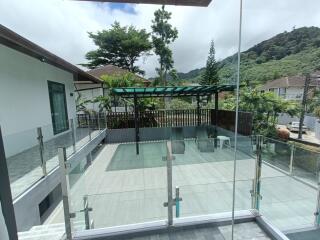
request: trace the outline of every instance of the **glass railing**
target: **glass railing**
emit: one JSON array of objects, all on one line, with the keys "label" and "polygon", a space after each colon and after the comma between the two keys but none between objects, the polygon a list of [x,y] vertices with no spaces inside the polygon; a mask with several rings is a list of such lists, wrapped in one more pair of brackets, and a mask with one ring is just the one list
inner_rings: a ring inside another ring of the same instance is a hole
[{"label": "glass railing", "polygon": [[[178,185],[173,188],[175,192],[178,187],[181,200],[178,206],[178,210],[176,204],[175,211],[175,218],[182,217],[196,216],[220,213],[231,212],[232,207],[233,191],[233,181],[221,182],[213,182],[212,175],[211,173],[211,179],[208,175],[204,183],[200,184]],[[252,208],[251,203],[251,196],[250,192],[252,188],[252,180],[240,180],[236,182],[236,195],[235,210],[247,210]],[[207,183],[211,181],[214,183]]]},{"label": "glass railing", "polygon": [[292,167],[292,169],[291,174],[296,177],[305,181],[312,184],[312,185],[316,186],[318,185],[319,177],[318,173],[319,169],[320,154],[320,150],[318,151],[304,148],[297,146],[293,146]]},{"label": "glass railing", "polygon": [[20,194],[36,182],[43,176],[41,156],[40,153],[40,146],[38,136],[38,132],[36,128],[28,130],[13,134],[3,136],[5,150],[8,169],[9,176],[10,180],[11,188],[13,198],[17,197]]},{"label": "glass railing", "polygon": [[[167,210],[163,205],[167,200],[167,194],[166,162],[163,160],[166,156],[166,141],[159,141],[159,142],[132,144],[110,145],[109,151],[102,155],[98,154],[94,162],[88,162],[88,160],[83,160],[69,172],[70,192],[69,198],[71,205],[70,212],[76,215],[71,219],[72,224],[79,226],[83,221],[85,229],[92,228],[99,228],[146,222],[166,219]],[[139,156],[135,153],[139,147]]]},{"label": "glass railing", "polygon": [[[71,189],[70,200],[72,204],[71,215],[75,212],[75,217],[71,220],[76,227],[84,224],[81,229],[109,227],[160,220],[168,220],[168,198],[170,190],[173,203],[173,219],[185,217],[213,214],[232,211],[233,193],[234,160],[236,156],[235,197],[235,211],[256,209],[276,226],[284,230],[292,230],[302,227],[313,226],[315,219],[314,213],[317,203],[317,188],[309,184],[311,180],[316,182],[317,168],[314,168],[318,158],[317,153],[291,146],[294,144],[255,136],[239,136],[237,140],[237,151],[235,155],[235,137],[222,135],[215,138],[196,138],[176,140],[118,144],[107,144],[92,163],[87,159],[80,162],[78,166],[70,171],[69,176]],[[305,161],[311,160],[310,166],[301,164],[302,158],[300,154],[304,155]],[[258,171],[257,156],[261,153],[261,169]],[[172,157],[171,171],[169,169],[168,156]]]},{"label": "glass railing", "polygon": [[315,213],[317,202],[317,189],[311,187],[302,182],[298,181],[290,176],[282,175],[279,173],[274,172],[272,173],[273,169],[268,169],[266,166],[262,171],[266,173],[262,175],[271,174],[280,176],[268,177],[263,177],[261,180],[261,190],[260,213],[268,219],[275,226],[282,230],[291,230],[312,227],[314,226],[315,218]]},{"label": "glass railing", "polygon": [[58,154],[58,147],[65,147],[67,158],[69,157],[97,136],[104,129],[105,121],[102,112],[99,117],[91,118],[87,125],[79,125],[78,121],[73,119],[69,120],[69,129],[65,132],[54,135],[52,123],[41,127],[3,136],[4,144],[11,184],[12,194],[15,199],[18,196],[43,177],[47,175],[59,165]]},{"label": "glass railing", "polygon": [[281,141],[270,138],[264,138],[264,141],[262,145],[262,157],[264,161],[283,170],[287,172],[290,172],[290,160],[292,148],[292,145],[286,142]]}]

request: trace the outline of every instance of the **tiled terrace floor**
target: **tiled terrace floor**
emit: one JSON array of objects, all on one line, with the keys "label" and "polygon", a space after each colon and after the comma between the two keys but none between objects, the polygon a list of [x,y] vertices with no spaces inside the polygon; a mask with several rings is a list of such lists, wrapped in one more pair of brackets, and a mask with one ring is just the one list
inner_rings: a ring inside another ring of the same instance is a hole
[{"label": "tiled terrace floor", "polygon": [[[39,146],[37,145],[22,152],[7,158],[7,162],[13,198],[15,198],[36,182],[43,176],[43,172],[41,166],[40,154],[39,150]],[[46,162],[46,168],[48,173],[52,170],[59,165],[58,154],[58,147],[67,147],[67,156],[69,156],[74,152],[72,144],[72,136],[70,131],[68,133],[61,135],[58,137],[48,141],[44,142],[44,158]],[[79,149],[89,141],[88,129],[82,128],[77,128],[76,135],[77,136],[76,149]],[[91,137],[93,138],[98,135],[99,131],[97,130],[91,132]]]},{"label": "tiled terrace floor", "polygon": [[[93,209],[89,217],[95,221],[95,228],[97,228],[167,219],[167,210],[162,204],[167,201],[166,188],[167,184],[166,177],[167,171],[162,158],[163,149],[160,145],[166,143],[147,143],[141,149],[141,154],[138,158],[132,151],[132,144],[118,145],[106,145],[99,154],[88,170],[83,173],[79,171],[70,175],[70,179],[78,178],[78,182],[72,186],[70,200],[77,217],[72,221],[83,221],[84,217],[80,211],[83,207],[83,195],[89,195],[89,204]],[[174,161],[173,174],[173,186],[180,186],[180,195],[183,199],[180,208],[181,217],[226,212],[230,212],[232,207],[233,149],[228,148],[218,149],[214,152],[204,153],[199,152],[194,142],[190,141],[187,145],[185,154],[177,155]],[[316,190],[269,166],[264,164],[262,172],[260,212],[264,215],[276,226],[283,230],[312,226],[314,219],[314,212],[316,204],[317,194]],[[251,197],[250,192],[255,169],[255,160],[248,155],[240,153],[237,163],[236,186],[236,210],[245,210],[251,208]],[[59,206],[51,216],[46,223],[56,223],[63,222],[62,206]],[[149,157],[158,162],[151,167]]]}]

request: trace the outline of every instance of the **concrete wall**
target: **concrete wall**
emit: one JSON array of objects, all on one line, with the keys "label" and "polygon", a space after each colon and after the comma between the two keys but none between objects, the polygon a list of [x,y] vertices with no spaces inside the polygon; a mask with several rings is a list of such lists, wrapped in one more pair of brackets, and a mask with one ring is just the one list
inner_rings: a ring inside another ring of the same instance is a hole
[{"label": "concrete wall", "polygon": [[320,121],[318,118],[317,121],[315,123],[315,137],[320,140]]},{"label": "concrete wall", "polygon": [[65,85],[68,114],[68,119],[76,117],[75,99],[75,95],[71,96],[70,93],[74,93],[73,74],[43,62],[0,44],[0,80],[1,84],[0,93],[0,124],[2,129],[6,153],[7,157],[33,146],[38,143],[36,139],[36,127],[44,126],[48,136],[53,134],[50,105],[49,101],[48,80],[61,83]]},{"label": "concrete wall", "polygon": [[[290,115],[286,114],[280,114],[278,120],[278,124],[285,125],[289,123],[290,122],[299,122],[299,117],[291,117]],[[317,118],[311,115],[305,115],[304,122],[304,123],[310,130],[314,131]]]},{"label": "concrete wall", "polygon": [[3,215],[2,211],[1,200],[0,202],[0,239],[3,240],[9,240],[7,229]]},{"label": "concrete wall", "polygon": [[[135,142],[135,128],[130,128],[128,129],[107,129],[107,133],[106,138],[107,143],[116,143]],[[171,136],[171,128],[165,127],[161,128],[140,128],[140,141],[146,141],[165,140],[169,140]],[[196,126],[190,126],[186,127],[183,127],[183,133],[185,138],[196,138]],[[224,129],[218,127],[218,135],[227,136],[234,139],[234,132]],[[213,126],[209,126],[213,130]]]}]

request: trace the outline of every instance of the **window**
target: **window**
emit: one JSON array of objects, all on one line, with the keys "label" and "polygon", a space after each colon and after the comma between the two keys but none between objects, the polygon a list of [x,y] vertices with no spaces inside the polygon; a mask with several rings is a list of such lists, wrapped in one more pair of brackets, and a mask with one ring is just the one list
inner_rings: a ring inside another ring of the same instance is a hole
[{"label": "window", "polygon": [[286,88],[279,88],[279,96],[284,97],[286,96]]},{"label": "window", "polygon": [[48,81],[49,94],[51,111],[51,115],[53,127],[53,130],[54,134],[57,134],[65,131],[69,129],[68,119],[67,108],[66,99],[65,88],[64,84]]}]

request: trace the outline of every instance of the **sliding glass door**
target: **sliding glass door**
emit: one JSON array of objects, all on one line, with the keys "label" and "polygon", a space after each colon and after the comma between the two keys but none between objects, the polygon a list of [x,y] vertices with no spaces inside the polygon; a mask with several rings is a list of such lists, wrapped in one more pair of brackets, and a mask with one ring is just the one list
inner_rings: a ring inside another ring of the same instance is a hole
[{"label": "sliding glass door", "polygon": [[54,134],[58,134],[69,129],[68,123],[67,106],[66,99],[65,88],[64,84],[48,81],[49,95],[50,100],[51,114]]}]

